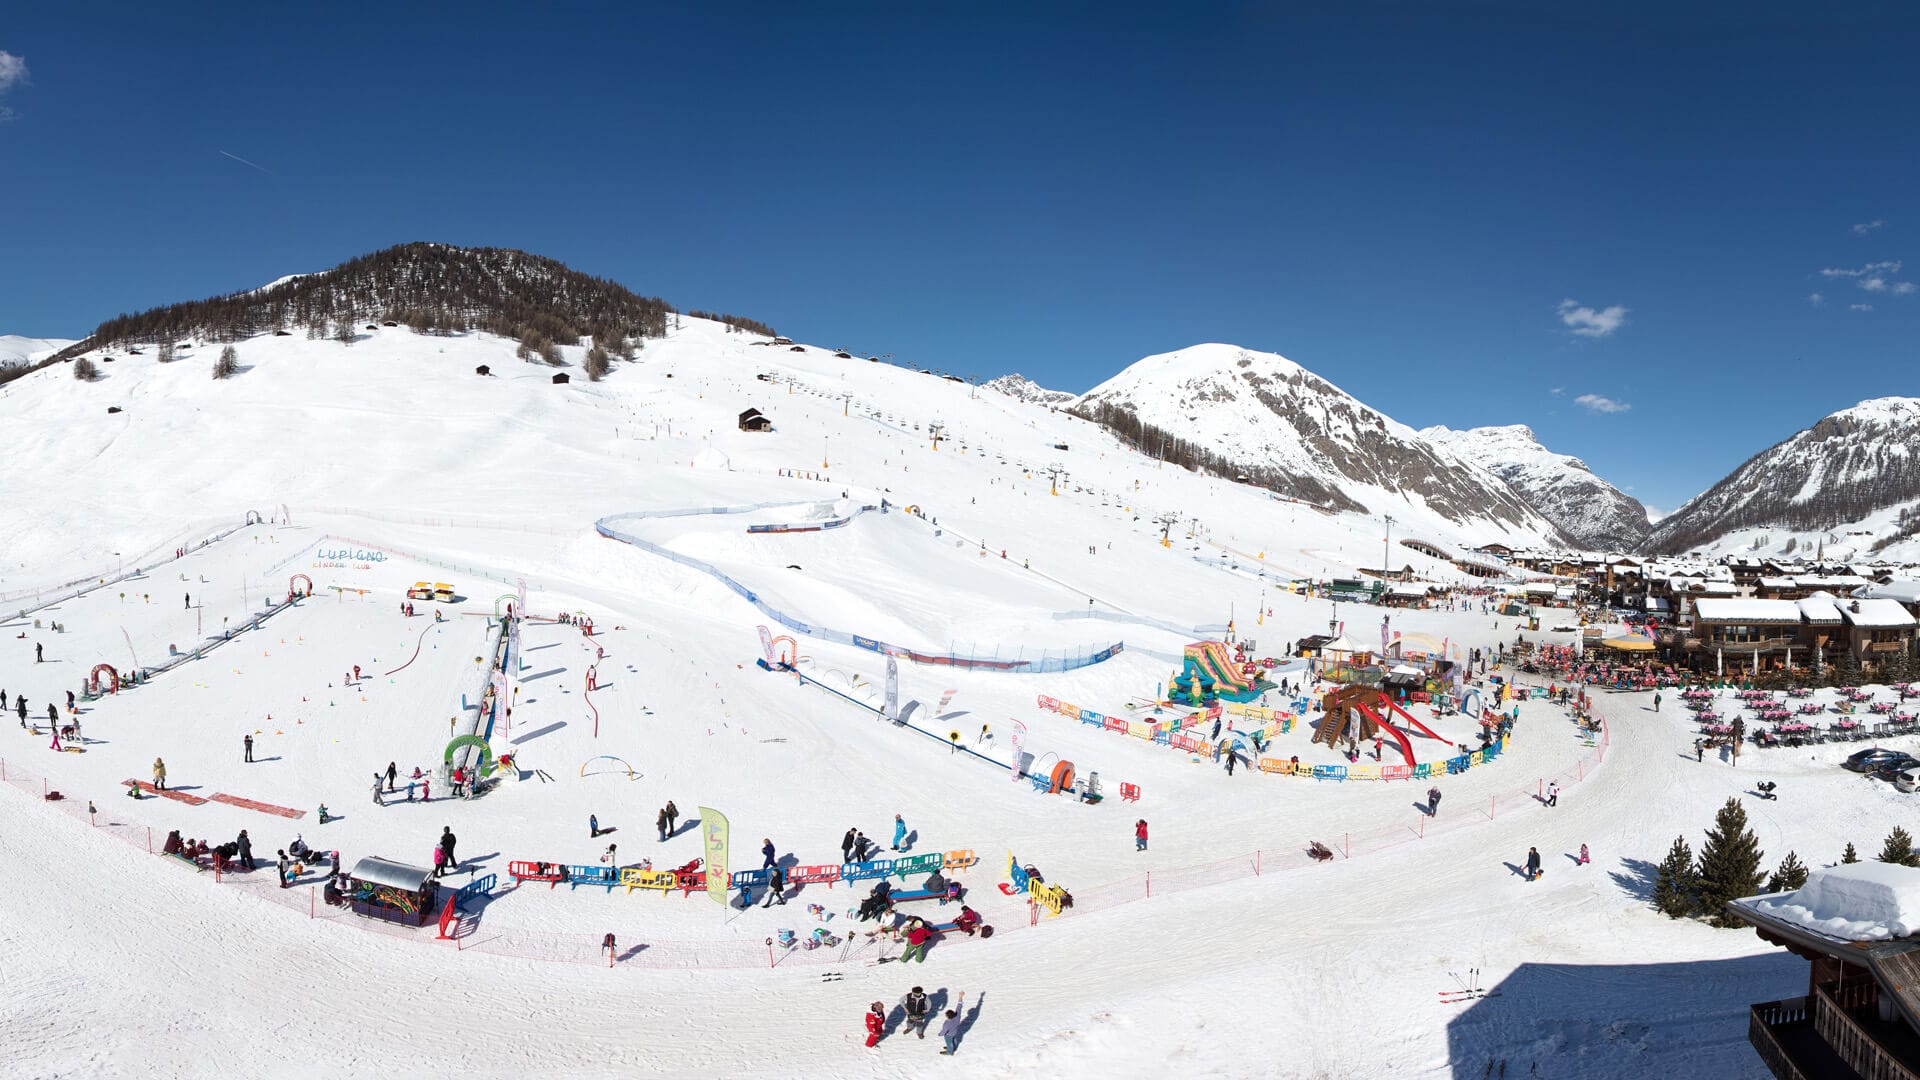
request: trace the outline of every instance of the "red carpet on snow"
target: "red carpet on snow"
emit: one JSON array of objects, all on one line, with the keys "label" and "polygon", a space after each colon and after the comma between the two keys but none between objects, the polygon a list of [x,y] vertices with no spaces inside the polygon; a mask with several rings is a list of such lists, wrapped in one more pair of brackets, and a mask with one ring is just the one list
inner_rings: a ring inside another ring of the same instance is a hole
[{"label": "red carpet on snow", "polygon": [[133,784],[145,794],[156,795],[191,805],[202,805],[209,800],[185,793],[169,790],[159,790],[147,782],[129,779],[123,783]]},{"label": "red carpet on snow", "polygon": [[298,819],[305,816],[306,811],[293,809],[222,793],[218,793],[212,796],[212,801],[223,803],[288,818]]}]

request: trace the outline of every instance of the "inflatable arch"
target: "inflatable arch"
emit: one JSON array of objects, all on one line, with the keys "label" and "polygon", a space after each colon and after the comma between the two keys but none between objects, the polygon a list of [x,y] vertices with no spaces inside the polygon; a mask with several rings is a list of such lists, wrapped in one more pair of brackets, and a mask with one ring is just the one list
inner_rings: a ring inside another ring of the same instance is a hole
[{"label": "inflatable arch", "polygon": [[[798,659],[797,644],[794,638],[788,635],[780,635],[772,638],[769,644],[775,648],[776,662],[792,666]],[[779,650],[778,646],[784,642],[786,646],[786,650]]]},{"label": "inflatable arch", "polygon": [[1075,774],[1073,763],[1065,760],[1059,760],[1054,767],[1050,775],[1049,793],[1058,793],[1064,791],[1071,791],[1074,782]]},{"label": "inflatable arch", "polygon": [[89,680],[89,686],[90,692],[97,695],[102,693],[100,676],[104,671],[110,679],[109,687],[105,692],[117,694],[121,684],[120,677],[115,669],[110,664],[100,663],[93,668]]},{"label": "inflatable arch", "polygon": [[496,597],[494,614],[497,619],[502,615],[502,604],[506,605],[506,614],[512,614],[512,606],[520,601],[517,593],[507,593]]},{"label": "inflatable arch", "polygon": [[477,735],[462,735],[451,740],[447,746],[444,757],[445,763],[451,768],[455,754],[462,748],[469,746],[477,747],[480,752],[480,762],[476,770],[481,777],[490,777],[497,767],[488,741]]},{"label": "inflatable arch", "polygon": [[[301,595],[311,597],[314,591],[314,585],[310,577],[302,573],[296,573],[289,579],[289,596]],[[304,592],[297,592],[296,585],[301,582],[305,582]]]},{"label": "inflatable arch", "polygon": [[244,520],[244,525],[254,525],[267,523],[266,517],[258,511],[249,510]]},{"label": "inflatable arch", "polygon": [[[624,771],[630,781],[638,779],[638,775],[624,759],[609,755],[601,755],[590,759],[581,766],[579,775],[583,777]],[[595,767],[593,772],[589,774],[588,767]]]}]

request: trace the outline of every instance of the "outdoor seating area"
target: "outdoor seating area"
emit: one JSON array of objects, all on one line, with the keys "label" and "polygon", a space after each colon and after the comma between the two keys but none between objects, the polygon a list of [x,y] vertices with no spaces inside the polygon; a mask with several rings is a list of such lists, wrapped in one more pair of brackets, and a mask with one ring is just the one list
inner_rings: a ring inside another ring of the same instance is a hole
[{"label": "outdoor seating area", "polygon": [[[1685,706],[1692,711],[1701,735],[1715,744],[1730,739],[1749,740],[1758,747],[1796,747],[1838,742],[1857,742],[1920,733],[1920,715],[1901,707],[1915,690],[1911,683],[1891,687],[1898,700],[1881,699],[1871,691],[1856,687],[1839,688],[1831,705],[1809,700],[1815,692],[1801,688],[1778,693],[1752,688],[1717,697],[1713,691],[1691,687],[1680,695]],[[1724,715],[1716,710],[1716,703],[1729,711]]]}]

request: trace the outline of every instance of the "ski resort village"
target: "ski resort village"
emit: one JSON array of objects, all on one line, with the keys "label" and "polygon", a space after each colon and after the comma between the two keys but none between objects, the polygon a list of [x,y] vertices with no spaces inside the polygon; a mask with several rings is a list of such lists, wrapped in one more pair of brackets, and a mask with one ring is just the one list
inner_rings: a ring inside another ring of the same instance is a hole
[{"label": "ski resort village", "polygon": [[1021,10],[1018,23],[975,10],[553,12],[479,5],[455,26],[403,3],[372,24],[262,10],[241,21],[41,10],[0,22],[0,146],[14,152],[0,290],[0,1078],[539,1077],[1920,1080],[1920,402],[1910,363],[1920,291],[1901,262],[1912,162],[1875,148],[1911,121],[1894,103],[1920,28],[1870,11],[1585,25],[1518,9],[1386,5],[1365,20],[1293,7]]}]

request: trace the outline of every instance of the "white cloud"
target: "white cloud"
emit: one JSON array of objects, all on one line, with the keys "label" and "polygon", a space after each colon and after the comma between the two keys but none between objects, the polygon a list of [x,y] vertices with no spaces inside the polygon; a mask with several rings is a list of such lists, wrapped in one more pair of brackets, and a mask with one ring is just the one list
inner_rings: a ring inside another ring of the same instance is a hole
[{"label": "white cloud", "polygon": [[1615,304],[1599,310],[1579,304],[1571,298],[1562,300],[1556,310],[1561,321],[1576,336],[1598,338],[1610,336],[1626,322],[1627,307]]},{"label": "white cloud", "polygon": [[1856,235],[1864,236],[1885,226],[1887,222],[1877,219],[1870,222],[1853,224],[1850,230]]},{"label": "white cloud", "polygon": [[[14,86],[28,82],[29,73],[23,58],[0,49],[0,94],[4,94]],[[14,111],[4,105],[0,105],[0,124],[13,119]]]},{"label": "white cloud", "polygon": [[1824,305],[1825,301],[1824,295],[1819,292],[1814,292],[1808,295],[1808,300],[1811,305],[1816,307]]},{"label": "white cloud", "polygon": [[1596,394],[1588,393],[1575,397],[1575,403],[1596,414],[1610,414],[1628,411],[1632,405]]},{"label": "white cloud", "polygon": [[1565,388],[1563,387],[1552,387],[1549,392],[1552,396],[1560,396],[1564,394]]},{"label": "white cloud", "polygon": [[1875,307],[1871,304],[1865,303],[1857,303],[1849,305],[1850,310],[1862,312],[1873,311]]},{"label": "white cloud", "polygon": [[1898,295],[1906,295],[1920,291],[1920,287],[1911,282],[1890,280],[1892,276],[1900,271],[1903,264],[1898,260],[1886,260],[1867,264],[1858,268],[1826,268],[1820,271],[1823,277],[1835,279],[1851,279],[1862,290],[1875,293],[1892,293]]}]

